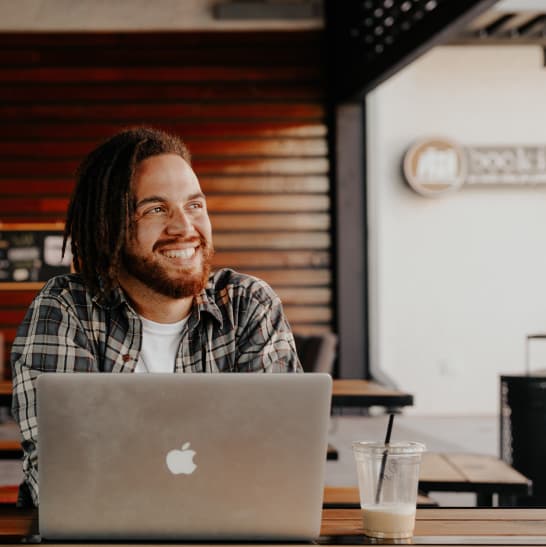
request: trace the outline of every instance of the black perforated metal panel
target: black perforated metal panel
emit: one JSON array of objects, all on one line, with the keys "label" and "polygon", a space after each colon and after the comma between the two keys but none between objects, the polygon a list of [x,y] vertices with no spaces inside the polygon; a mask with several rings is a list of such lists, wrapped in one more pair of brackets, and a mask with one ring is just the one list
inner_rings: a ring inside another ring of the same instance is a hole
[{"label": "black perforated metal panel", "polygon": [[326,13],[329,42],[332,46],[331,59],[333,94],[337,100],[362,98],[366,92],[426,50],[443,41],[493,4],[496,0],[326,0]]}]

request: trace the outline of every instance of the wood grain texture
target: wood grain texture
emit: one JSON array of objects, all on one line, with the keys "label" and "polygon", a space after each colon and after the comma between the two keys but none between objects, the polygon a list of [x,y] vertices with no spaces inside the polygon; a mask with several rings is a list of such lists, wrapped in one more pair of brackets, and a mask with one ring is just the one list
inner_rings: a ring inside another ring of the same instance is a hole
[{"label": "wood grain texture", "polygon": [[[309,193],[324,194],[328,192],[328,177],[323,175],[290,175],[282,176],[274,175],[265,177],[248,175],[228,176],[219,176],[201,173],[200,182],[203,190],[207,195],[218,194],[258,194],[262,193],[269,194],[302,194]],[[69,195],[74,187],[74,180],[67,178],[41,178],[24,177],[18,173],[12,177],[0,176],[0,194],[7,196],[26,196],[30,195],[65,196]]]},{"label": "wood grain texture", "polygon": [[50,119],[82,122],[99,119],[118,120],[124,121],[128,120],[151,119],[159,121],[163,119],[171,120],[176,118],[205,120],[254,119],[266,120],[271,119],[282,119],[319,120],[323,118],[325,114],[324,109],[320,103],[303,102],[299,103],[284,103],[270,102],[231,104],[206,104],[193,102],[177,103],[165,104],[134,103],[130,104],[79,104],[46,105],[40,104],[0,106],[0,118],[7,121],[12,120],[32,119],[37,121]]},{"label": "wood grain texture", "polygon": [[[158,126],[167,131],[181,135],[184,139],[195,138],[216,138],[228,135],[232,137],[251,137],[256,139],[285,137],[290,138],[327,137],[327,128],[325,124],[317,122],[286,121],[270,120],[266,121],[258,120],[243,121],[179,120],[175,122],[164,121],[159,123],[141,118],[138,123]],[[83,125],[76,122],[71,123],[54,120],[47,121],[39,120],[35,122],[25,120],[15,121],[3,123],[3,132],[0,136],[0,140],[21,139],[27,138],[32,141],[42,139],[68,140],[72,139],[93,138],[101,141],[111,135],[131,125],[135,125],[135,120],[129,123],[102,121],[91,121]]]},{"label": "wood grain texture", "polygon": [[[281,157],[324,157],[327,153],[327,147],[323,138],[276,138],[257,140],[247,138],[215,139],[200,140],[196,138],[191,140],[185,139],[185,144],[190,148],[193,159],[199,158],[232,156]],[[75,142],[53,141],[30,143],[26,141],[0,141],[0,157],[23,158],[30,160],[49,160],[55,158],[72,159],[79,161],[99,142],[89,139]],[[112,104],[113,109],[117,108]]]},{"label": "wood grain texture", "polygon": [[244,273],[258,277],[275,286],[280,287],[290,287],[294,288],[315,286],[320,287],[329,287],[331,282],[331,271],[328,269],[290,269],[245,269]]},{"label": "wood grain texture", "polygon": [[[536,536],[543,537],[546,545],[546,509],[475,509],[422,508],[417,510],[416,519],[415,536],[490,536],[502,538],[498,545],[518,545],[517,541],[510,543],[509,538],[513,536]],[[323,514],[321,534],[325,536],[334,536],[332,544],[336,545],[335,536],[351,535],[362,536],[361,510],[357,509],[325,509]],[[427,542],[428,546],[436,544]],[[439,540],[438,545],[443,544]]]},{"label": "wood grain texture", "polygon": [[314,81],[282,82],[237,81],[223,82],[222,86],[212,85],[208,82],[163,82],[161,86],[145,81],[136,86],[132,83],[121,82],[113,83],[106,87],[101,82],[61,84],[51,81],[47,81],[38,86],[30,86],[26,83],[10,82],[0,87],[0,101],[16,104],[53,103],[92,101],[107,101],[113,103],[124,103],[128,101],[175,101],[186,100],[190,101],[233,100],[298,100],[319,101],[323,100],[323,91]]},{"label": "wood grain texture", "polygon": [[305,212],[309,211],[324,212],[329,212],[330,201],[328,195],[296,195],[237,195],[228,197],[212,195],[207,197],[207,205],[210,212],[247,212],[251,213],[260,212]]},{"label": "wood grain texture", "polygon": [[[428,536],[426,544],[432,546],[446,544],[442,540],[442,536],[474,536],[477,540],[464,543],[470,545],[483,543],[485,536],[490,536],[489,545],[523,545],[519,538],[528,538],[527,544],[546,544],[546,509],[479,509],[419,508],[416,514],[415,536]],[[363,545],[361,513],[360,509],[326,509],[322,511],[321,535],[330,539],[328,545],[348,545],[347,541],[335,540],[340,536],[354,536],[351,545]],[[20,543],[22,538],[38,532],[36,510],[24,510],[6,506],[0,513],[0,540],[4,543]],[[433,541],[433,537],[439,537],[438,542]],[[260,544],[247,543],[249,547]],[[277,545],[288,545],[288,543],[280,543]],[[533,535],[538,539],[533,541]],[[451,544],[455,541],[452,537]]]},{"label": "wood grain texture", "polygon": [[143,67],[139,66],[135,67],[40,67],[28,68],[24,67],[6,68],[0,71],[0,82],[25,82],[31,84],[39,84],[50,81],[67,83],[98,82],[104,83],[149,81],[160,82],[185,82],[252,81],[257,80],[261,81],[288,82],[295,80],[310,80],[321,81],[321,68],[312,65],[304,66],[255,66],[233,67],[218,65],[216,66],[199,66],[181,67],[177,66],[163,67],[151,66]]},{"label": "wood grain texture", "polygon": [[274,269],[287,268],[324,268],[330,266],[330,253],[326,251],[276,251],[246,251],[241,250],[236,252],[232,251],[217,250],[213,259],[213,265],[217,267],[234,267],[243,271],[252,268],[270,268]]},{"label": "wood grain texture", "polygon": [[449,462],[443,454],[428,452],[424,454],[423,453],[420,470],[420,479],[426,481],[443,481],[464,482],[466,479],[458,469]]},{"label": "wood grain texture", "polygon": [[300,212],[291,214],[277,213],[249,214],[225,213],[212,213],[210,216],[213,228],[215,234],[214,238],[217,239],[219,232],[240,231],[269,232],[276,230],[280,230],[293,234],[299,230],[329,232],[330,224],[330,215],[327,213],[317,213],[313,211],[308,213],[302,213]]},{"label": "wood grain texture", "polygon": [[497,483],[501,481],[505,483],[527,483],[528,479],[505,462],[493,456],[489,456],[480,454],[464,453],[454,453],[448,455],[448,459],[451,464],[458,469],[461,474],[470,482],[488,482]]},{"label": "wood grain texture", "polygon": [[217,232],[214,237],[215,245],[223,249],[229,250],[236,249],[301,249],[328,249],[331,243],[329,234],[325,232],[269,232],[247,233],[229,233]]},{"label": "wood grain texture", "polygon": [[[246,175],[250,174],[259,175],[305,175],[310,174],[323,175],[327,173],[329,168],[328,162],[322,158],[277,158],[273,159],[269,158],[260,159],[226,157],[204,160],[195,159],[192,164],[194,170],[198,176],[223,174],[236,175],[241,174]],[[50,177],[60,177],[75,173],[79,164],[78,160],[62,160],[56,159],[35,161],[22,159],[13,159],[9,158],[2,161],[2,173],[4,177],[35,177],[39,176]]]}]

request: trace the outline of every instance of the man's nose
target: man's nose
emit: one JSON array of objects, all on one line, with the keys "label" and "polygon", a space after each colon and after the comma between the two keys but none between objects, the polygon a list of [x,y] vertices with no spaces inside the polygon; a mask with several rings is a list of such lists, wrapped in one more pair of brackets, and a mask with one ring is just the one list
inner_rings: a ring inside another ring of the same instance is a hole
[{"label": "man's nose", "polygon": [[166,232],[171,235],[185,234],[195,232],[195,229],[191,220],[187,214],[182,210],[175,210],[172,214],[166,227]]}]

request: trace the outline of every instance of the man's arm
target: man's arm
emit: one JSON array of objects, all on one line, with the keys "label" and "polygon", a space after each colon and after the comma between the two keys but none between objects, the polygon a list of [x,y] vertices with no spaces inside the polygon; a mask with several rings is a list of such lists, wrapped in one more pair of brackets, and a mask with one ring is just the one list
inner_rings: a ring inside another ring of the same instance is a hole
[{"label": "man's arm", "polygon": [[259,281],[252,287],[248,294],[248,301],[244,307],[244,314],[239,319],[237,339],[237,345],[236,368],[242,372],[304,372],[297,356],[294,339],[290,326],[284,314],[280,299],[265,282]]},{"label": "man's arm", "polygon": [[57,297],[38,295],[29,308],[22,323],[19,328],[12,349],[11,357],[13,385],[12,398],[12,413],[20,428],[23,451],[23,469],[25,480],[29,488],[34,505],[38,505],[38,482],[37,441],[38,437],[36,395],[36,380],[42,372],[68,372],[96,370],[95,358],[90,349],[88,339],[75,313]]}]

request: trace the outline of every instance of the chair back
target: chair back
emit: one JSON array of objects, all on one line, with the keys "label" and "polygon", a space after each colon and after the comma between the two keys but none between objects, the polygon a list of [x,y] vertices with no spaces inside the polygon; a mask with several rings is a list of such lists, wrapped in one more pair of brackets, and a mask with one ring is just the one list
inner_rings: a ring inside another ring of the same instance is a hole
[{"label": "chair back", "polygon": [[332,374],[336,357],[337,343],[337,336],[333,333],[327,332],[322,334],[310,335],[294,334],[298,356],[305,372],[322,372]]}]

